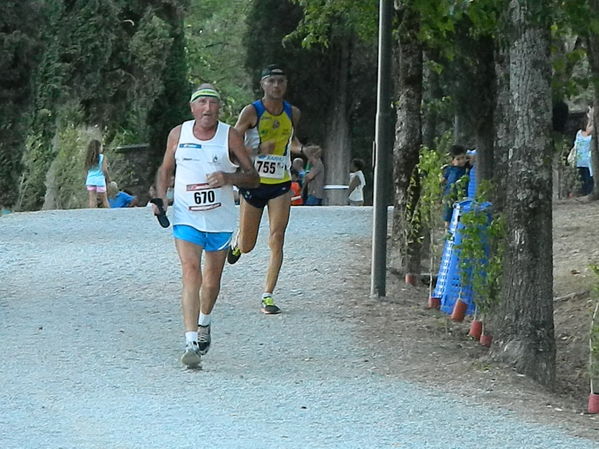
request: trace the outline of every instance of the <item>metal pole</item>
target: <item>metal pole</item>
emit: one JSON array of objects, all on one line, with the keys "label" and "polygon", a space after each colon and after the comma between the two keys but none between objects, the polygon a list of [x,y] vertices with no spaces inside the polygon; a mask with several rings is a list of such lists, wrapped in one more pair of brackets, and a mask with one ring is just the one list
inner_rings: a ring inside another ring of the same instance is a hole
[{"label": "metal pole", "polygon": [[387,205],[386,193],[387,189],[386,174],[391,159],[392,147],[392,141],[388,128],[390,121],[390,112],[391,90],[390,86],[391,64],[391,20],[393,9],[393,0],[380,0],[379,7],[379,44],[378,67],[377,107],[375,144],[373,234],[371,278],[371,296],[385,297],[386,295]]}]

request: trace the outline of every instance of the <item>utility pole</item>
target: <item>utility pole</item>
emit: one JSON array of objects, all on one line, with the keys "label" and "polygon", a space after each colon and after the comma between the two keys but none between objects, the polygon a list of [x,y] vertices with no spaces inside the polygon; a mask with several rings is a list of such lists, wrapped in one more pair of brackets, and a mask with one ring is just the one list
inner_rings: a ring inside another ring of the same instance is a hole
[{"label": "utility pole", "polygon": [[374,168],[374,187],[373,230],[371,280],[371,296],[386,297],[387,205],[387,179],[388,167],[391,162],[392,146],[392,140],[388,130],[390,119],[391,85],[390,81],[391,69],[391,21],[393,9],[393,0],[379,0],[379,39],[377,105]]}]

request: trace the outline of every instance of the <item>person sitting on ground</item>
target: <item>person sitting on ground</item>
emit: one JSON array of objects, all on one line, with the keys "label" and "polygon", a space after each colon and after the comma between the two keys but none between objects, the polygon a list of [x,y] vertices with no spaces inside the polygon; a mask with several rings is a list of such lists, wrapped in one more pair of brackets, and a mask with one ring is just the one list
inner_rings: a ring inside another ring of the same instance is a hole
[{"label": "person sitting on ground", "polygon": [[443,167],[442,184],[443,182],[443,201],[444,205],[443,212],[443,219],[447,228],[452,217],[453,211],[453,203],[466,195],[465,184],[459,180],[467,174],[466,164],[466,148],[460,145],[453,145],[450,149],[451,161],[449,165]]},{"label": "person sitting on ground", "polygon": [[124,191],[120,191],[117,182],[113,181],[108,184],[107,192],[108,196],[108,201],[111,208],[120,208],[133,207],[137,206],[138,202],[137,197],[130,194]]}]

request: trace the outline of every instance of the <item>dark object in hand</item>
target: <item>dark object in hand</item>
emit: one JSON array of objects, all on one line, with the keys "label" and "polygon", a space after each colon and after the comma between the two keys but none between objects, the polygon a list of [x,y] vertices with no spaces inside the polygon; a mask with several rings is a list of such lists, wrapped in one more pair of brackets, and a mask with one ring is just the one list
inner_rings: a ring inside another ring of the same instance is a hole
[{"label": "dark object in hand", "polygon": [[164,228],[169,228],[170,224],[169,220],[163,207],[163,200],[160,198],[154,198],[150,200],[150,202],[156,205],[159,211],[159,212],[156,216],[160,225]]}]

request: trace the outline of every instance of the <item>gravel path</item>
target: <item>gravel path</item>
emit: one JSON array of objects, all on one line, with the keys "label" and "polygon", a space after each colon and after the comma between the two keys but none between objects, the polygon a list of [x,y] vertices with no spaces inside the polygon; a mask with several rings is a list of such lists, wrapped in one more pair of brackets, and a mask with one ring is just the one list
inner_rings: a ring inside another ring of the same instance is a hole
[{"label": "gravel path", "polygon": [[559,430],[520,422],[512,413],[466,403],[465,399],[430,390],[375,372],[367,361],[369,357],[355,330],[359,323],[343,318],[343,296],[350,294],[353,276],[370,263],[361,259],[359,244],[367,244],[371,234],[371,208],[294,208],[286,244],[286,259],[276,296],[284,314],[264,317],[258,310],[267,252],[263,231],[255,251],[225,269],[222,291],[215,310],[212,351],[204,357],[202,371],[184,370],[179,363],[183,340],[179,307],[180,272],[170,232],[161,229],[147,209],[50,211],[6,215],[0,219],[0,339],[3,353],[0,368],[0,449],[114,449],[259,448],[263,449],[388,448],[565,448],[569,449],[598,448],[595,442],[571,437]]}]

